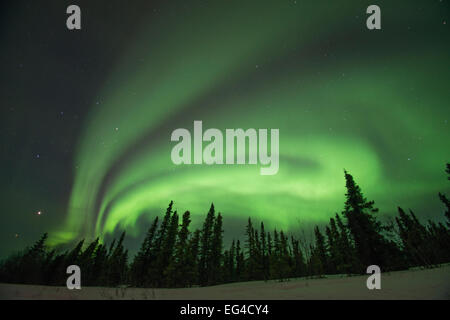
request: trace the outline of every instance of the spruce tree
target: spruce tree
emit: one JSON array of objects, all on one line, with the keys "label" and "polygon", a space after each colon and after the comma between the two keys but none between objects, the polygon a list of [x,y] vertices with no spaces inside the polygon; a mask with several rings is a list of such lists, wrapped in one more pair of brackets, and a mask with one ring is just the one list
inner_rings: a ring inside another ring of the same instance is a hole
[{"label": "spruce tree", "polygon": [[291,237],[291,241],[293,250],[293,257],[294,261],[293,274],[296,277],[300,277],[305,275],[306,273],[306,266],[304,260],[303,254],[302,252],[299,244],[299,240],[295,239],[292,235]]},{"label": "spruce tree", "polygon": [[85,240],[84,239],[80,241],[79,241],[75,247],[67,254],[65,263],[66,263],[67,266],[66,267],[70,265],[79,265],[80,263],[80,257],[82,252],[82,248]]},{"label": "spruce tree", "polygon": [[235,268],[236,252],[235,241],[233,240],[231,245],[230,247],[228,261],[228,272],[227,270],[228,276],[228,281],[234,281],[235,277]]},{"label": "spruce tree", "polygon": [[140,249],[136,255],[134,259],[130,268],[130,281],[133,286],[141,287],[149,285],[149,273],[154,271],[153,270],[152,262],[154,266],[155,254],[154,246],[155,237],[158,225],[158,216],[156,216],[153,221],[153,222],[148,230]]},{"label": "spruce tree", "polygon": [[273,245],[272,252],[270,257],[271,273],[271,278],[279,279],[282,278],[281,269],[281,265],[280,261],[281,257],[281,248],[279,238],[276,229],[273,232]]},{"label": "spruce tree", "polygon": [[105,285],[106,281],[105,277],[104,277],[107,261],[107,249],[103,244],[99,244],[94,254],[93,261],[93,270],[92,272],[93,276],[92,285],[96,285],[97,286],[101,285]]},{"label": "spruce tree", "polygon": [[323,235],[320,231],[317,225],[314,229],[315,237],[315,244],[314,253],[316,260],[317,258],[316,265],[316,274],[321,275],[325,274],[329,271],[328,262],[328,258],[326,250],[325,241],[325,239]]},{"label": "spruce tree", "polygon": [[338,273],[344,273],[349,271],[346,266],[345,255],[348,255],[348,253],[343,254],[343,250],[349,250],[349,248],[344,248],[345,237],[343,240],[339,232],[338,227],[334,218],[330,218],[330,222],[329,231],[327,231],[327,238],[330,255],[331,262],[334,267],[334,271]]},{"label": "spruce tree", "polygon": [[200,248],[199,273],[199,279],[200,285],[207,285],[209,281],[209,277],[210,273],[208,272],[208,268],[210,264],[211,255],[212,237],[214,225],[215,217],[215,211],[214,206],[212,203],[210,209],[208,212],[204,222],[201,235]]},{"label": "spruce tree", "polygon": [[399,216],[395,218],[399,232],[399,236],[402,242],[403,251],[410,266],[416,266],[420,265],[425,266],[429,266],[432,264],[427,247],[428,247],[428,231],[421,224],[406,213],[404,211],[401,207],[398,207]]},{"label": "spruce tree", "polygon": [[173,256],[166,271],[167,283],[169,287],[184,287],[186,282],[185,275],[187,271],[188,261],[188,252],[187,252],[189,232],[190,217],[190,213],[191,212],[187,211],[183,214],[181,228],[178,233],[178,237],[176,242]]},{"label": "spruce tree", "polygon": [[370,265],[378,265],[385,270],[390,267],[390,245],[381,233],[383,230],[382,226],[375,216],[378,209],[374,207],[374,201],[368,201],[363,195],[360,188],[355,182],[352,176],[345,170],[346,187],[347,189],[345,207],[343,213],[347,221],[347,226],[353,239],[355,246],[357,255],[363,266],[358,272],[365,272],[365,268]]},{"label": "spruce tree", "polygon": [[187,251],[185,274],[185,283],[187,287],[189,287],[199,282],[199,260],[198,256],[199,254],[199,250],[200,234],[201,234],[200,230],[196,230],[193,234],[189,241]]},{"label": "spruce tree", "polygon": [[18,275],[17,280],[23,280],[22,282],[26,284],[40,284],[44,280],[43,271],[47,253],[46,250],[46,242],[48,238],[48,234],[44,233],[41,237],[32,247],[27,250],[23,256],[19,260],[18,265],[16,265],[17,270],[10,270]]},{"label": "spruce tree", "polygon": [[176,210],[171,216],[169,224],[167,228],[166,234],[157,258],[157,273],[159,277],[156,282],[158,287],[168,283],[167,282],[167,269],[173,258],[173,253],[179,226],[179,217]]},{"label": "spruce tree", "polygon": [[222,254],[223,244],[223,227],[222,216],[219,212],[214,224],[211,245],[211,249],[210,266],[208,272],[209,273],[208,280],[208,284],[216,284],[221,281],[220,277],[221,273],[220,271],[221,267]]},{"label": "spruce tree", "polygon": [[446,210],[444,213],[444,215],[447,221],[446,222],[447,225],[450,229],[450,202],[444,194],[440,193],[438,193],[440,199],[444,204],[446,208]]},{"label": "spruce tree", "polygon": [[326,247],[328,254],[328,273],[336,273],[337,271],[338,265],[336,251],[336,240],[333,234],[332,234],[330,226],[326,226],[325,232],[326,238]]},{"label": "spruce tree", "polygon": [[246,234],[246,239],[245,246],[247,259],[246,268],[247,280],[256,280],[257,266],[256,256],[255,235],[254,230],[251,219],[249,216],[245,232]]},{"label": "spruce tree", "polygon": [[157,250],[157,251],[161,248],[163,243],[165,240],[167,231],[168,231],[172,213],[173,201],[171,201],[167,209],[162,222],[157,233],[155,246]]},{"label": "spruce tree", "polygon": [[124,249],[123,242],[126,234],[125,230],[121,235],[115,247],[113,247],[109,256],[106,263],[107,267],[106,273],[107,277],[107,285],[112,286],[116,286],[124,283],[126,279],[127,271],[127,259],[128,251]]},{"label": "spruce tree", "polygon": [[236,264],[235,281],[240,281],[247,278],[247,276],[243,274],[245,273],[244,266],[245,262],[244,261],[244,254],[241,249],[240,240],[237,240],[236,247]]},{"label": "spruce tree", "polygon": [[336,213],[335,217],[339,235],[338,245],[341,258],[342,258],[342,264],[341,271],[347,273],[360,272],[362,266],[356,254],[355,249],[353,245],[350,240],[350,237],[348,229],[344,224],[340,216]]},{"label": "spruce tree", "polygon": [[263,268],[262,253],[262,249],[260,239],[258,234],[258,230],[254,229],[254,233],[253,237],[254,241],[254,258],[255,266],[254,279],[259,279],[263,278]]},{"label": "spruce tree", "polygon": [[261,221],[260,233],[261,255],[261,260],[260,265],[261,263],[263,279],[266,280],[269,278],[269,267],[268,260],[267,245],[266,234],[263,221],[262,223]]},{"label": "spruce tree", "polygon": [[291,267],[292,263],[291,261],[290,250],[288,242],[288,238],[287,238],[282,230],[280,230],[280,252],[279,261],[280,273],[279,271],[280,278],[278,278],[282,281],[289,278],[291,275]]},{"label": "spruce tree", "polygon": [[446,172],[448,175],[448,180],[450,180],[450,163],[447,163],[446,166]]},{"label": "spruce tree", "polygon": [[85,250],[81,253],[80,258],[80,262],[79,264],[80,268],[83,272],[83,281],[87,286],[92,285],[95,280],[94,275],[94,255],[97,248],[99,244],[99,238],[97,238],[92,242],[91,242]]}]

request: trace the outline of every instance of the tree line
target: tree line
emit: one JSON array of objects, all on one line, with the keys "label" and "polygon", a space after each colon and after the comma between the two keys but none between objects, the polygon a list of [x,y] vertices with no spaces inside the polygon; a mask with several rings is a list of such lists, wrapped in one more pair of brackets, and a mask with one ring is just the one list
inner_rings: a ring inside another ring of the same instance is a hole
[{"label": "tree line", "polygon": [[[346,185],[345,204],[342,212],[333,216],[324,228],[314,227],[314,238],[312,242],[280,230],[266,230],[263,221],[258,227],[248,218],[244,241],[235,238],[226,249],[223,243],[223,218],[212,203],[200,230],[190,231],[190,212],[186,211],[180,216],[170,203],[162,219],[155,217],[148,230],[139,250],[132,261],[128,260],[129,254],[123,244],[125,231],[109,245],[101,243],[98,238],[86,245],[83,239],[73,249],[60,253],[46,246],[47,234],[43,235],[34,245],[2,261],[0,265],[0,282],[52,285],[65,285],[67,277],[66,267],[74,264],[81,267],[83,286],[113,286],[124,285],[138,287],[180,287],[205,286],[240,281],[277,279],[281,281],[296,277],[321,276],[328,274],[364,274],[368,266],[376,264],[384,271],[400,270],[418,266],[431,268],[450,261],[450,202],[444,194],[438,193],[446,208],[445,214],[446,224],[429,221],[422,224],[411,209],[407,212],[399,207],[397,216],[388,223],[380,223],[374,202],[366,199],[351,174],[344,170]],[[450,164],[446,164],[446,171],[450,178]]]}]

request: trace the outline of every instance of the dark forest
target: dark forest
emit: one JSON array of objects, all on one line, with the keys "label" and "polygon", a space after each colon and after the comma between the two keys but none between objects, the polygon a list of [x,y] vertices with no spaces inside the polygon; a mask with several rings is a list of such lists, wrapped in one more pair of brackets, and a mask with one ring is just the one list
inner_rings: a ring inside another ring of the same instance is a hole
[{"label": "dark forest", "polygon": [[[189,230],[191,220],[189,211],[179,214],[173,207],[173,200],[168,206],[163,218],[155,217],[148,230],[138,253],[130,260],[128,251],[123,244],[125,233],[108,245],[100,242],[98,238],[89,244],[82,240],[72,249],[64,252],[58,252],[46,245],[47,234],[43,235],[34,245],[2,261],[0,268],[0,282],[65,286],[67,265],[80,265],[83,286],[179,287],[206,286],[239,281],[268,280],[288,281],[292,277],[319,277],[331,274],[364,274],[369,265],[379,265],[382,272],[408,269],[412,267],[433,268],[450,261],[450,200],[441,192],[437,195],[445,206],[445,223],[430,221],[421,223],[412,210],[406,211],[398,206],[398,213],[390,223],[381,224],[374,201],[367,200],[351,174],[344,170],[346,185],[346,199],[343,211],[334,215],[323,230],[316,226],[312,243],[281,230],[266,230],[263,222],[255,226],[249,216],[244,238],[234,240],[226,249],[223,244],[223,217],[212,204],[205,218],[202,229]],[[450,164],[446,164],[446,172],[450,181]]]}]

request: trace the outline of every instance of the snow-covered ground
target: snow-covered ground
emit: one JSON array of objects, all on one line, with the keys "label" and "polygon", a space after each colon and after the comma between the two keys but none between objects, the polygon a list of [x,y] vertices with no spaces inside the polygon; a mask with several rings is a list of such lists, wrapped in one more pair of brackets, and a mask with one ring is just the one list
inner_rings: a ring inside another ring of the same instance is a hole
[{"label": "snow-covered ground", "polygon": [[0,284],[0,299],[141,299],[174,300],[179,299],[194,300],[198,299],[233,300],[258,299],[279,299],[283,300],[306,299],[450,299],[450,264],[439,268],[424,270],[415,270],[401,271],[381,274],[381,290],[367,290],[366,281],[369,275],[349,277],[334,276],[318,279],[292,279],[286,282],[268,281],[258,281],[234,283],[209,287],[195,288],[168,289],[114,288],[90,287],[84,287],[80,290],[69,290],[64,287],[57,287],[9,284]]}]

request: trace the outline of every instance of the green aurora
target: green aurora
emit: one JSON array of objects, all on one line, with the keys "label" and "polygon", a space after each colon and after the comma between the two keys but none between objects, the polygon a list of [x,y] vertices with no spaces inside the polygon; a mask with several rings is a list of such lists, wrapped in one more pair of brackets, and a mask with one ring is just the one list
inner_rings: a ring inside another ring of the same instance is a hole
[{"label": "green aurora", "polygon": [[[345,194],[344,168],[353,175],[367,197],[375,200],[381,215],[394,212],[398,205],[417,210],[422,217],[436,216],[442,212],[424,212],[427,203],[438,202],[436,192],[449,190],[442,168],[450,158],[448,125],[450,89],[448,26],[442,23],[447,16],[445,4],[420,1],[413,5],[380,1],[382,13],[382,31],[369,31],[365,26],[365,9],[370,3],[360,2],[296,1],[194,2],[185,8],[169,3],[160,9],[160,15],[150,17],[131,38],[131,43],[99,91],[86,121],[76,149],[74,182],[68,207],[66,224],[50,235],[53,244],[63,243],[84,237],[106,236],[122,228],[136,238],[145,228],[139,222],[163,213],[171,199],[178,211],[190,210],[195,224],[200,225],[212,201],[225,218],[245,221],[248,216],[265,222],[269,227],[295,230],[302,223],[323,223],[342,208]],[[192,130],[193,120],[202,120],[204,128],[278,128],[280,132],[280,167],[277,175],[261,176],[257,165],[174,165],[171,161],[171,132],[177,128]]]}]

